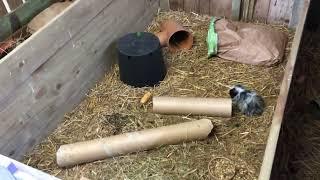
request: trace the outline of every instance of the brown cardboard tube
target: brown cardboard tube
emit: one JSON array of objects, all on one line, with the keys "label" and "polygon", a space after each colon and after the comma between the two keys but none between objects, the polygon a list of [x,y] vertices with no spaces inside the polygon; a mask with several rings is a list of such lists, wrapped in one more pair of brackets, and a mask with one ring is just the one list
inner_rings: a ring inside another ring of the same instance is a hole
[{"label": "brown cardboard tube", "polygon": [[231,117],[232,115],[232,100],[229,98],[207,98],[185,97],[153,97],[153,112],[155,113],[166,114],[182,114],[205,115],[209,115],[227,117]]},{"label": "brown cardboard tube", "polygon": [[175,144],[188,141],[196,140],[200,140],[206,138],[211,132],[213,128],[213,125],[211,121],[206,119],[201,119],[203,120],[194,121],[173,125],[167,126],[135,132],[129,133],[88,141],[71,144],[63,145],[59,148],[56,154],[57,164],[61,167],[72,166],[78,164],[100,160],[107,158],[125,154],[155,148],[164,145]]}]

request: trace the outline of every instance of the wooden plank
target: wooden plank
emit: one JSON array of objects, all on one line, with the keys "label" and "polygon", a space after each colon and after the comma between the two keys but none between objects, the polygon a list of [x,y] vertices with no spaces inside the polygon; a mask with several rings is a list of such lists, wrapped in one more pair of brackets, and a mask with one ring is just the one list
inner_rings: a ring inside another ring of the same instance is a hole
[{"label": "wooden plank", "polygon": [[112,0],[100,0],[98,4],[95,0],[78,0],[71,5],[61,14],[57,18],[53,19],[54,22],[50,24],[50,28],[45,28],[41,31],[35,34],[25,41],[18,47],[11,52],[6,56],[0,60],[0,112],[6,105],[12,91],[20,86],[26,80],[31,77],[31,74],[35,71],[61,48],[76,34],[85,26],[101,11],[112,3]]},{"label": "wooden plank", "polygon": [[267,22],[269,23],[282,24],[288,24],[290,20],[293,6],[294,0],[271,0],[269,10]]},{"label": "wooden plank", "polygon": [[241,21],[246,22],[247,22],[248,12],[248,10],[249,0],[243,0],[242,3],[242,8]]},{"label": "wooden plank", "polygon": [[184,0],[184,10],[187,12],[199,12],[199,0]]},{"label": "wooden plank", "polygon": [[255,8],[253,16],[254,21],[255,20],[257,20],[261,22],[267,22],[268,15],[270,3],[271,0],[256,0]]},{"label": "wooden plank", "polygon": [[303,13],[299,21],[299,24],[297,28],[292,46],[288,61],[286,67],[283,79],[281,86],[280,93],[278,98],[277,103],[272,122],[266,147],[262,165],[260,171],[259,180],[269,180],[270,178],[275,154],[280,131],[283,117],[289,91],[292,79],[292,76],[296,62],[300,44],[302,37],[305,23],[307,14],[309,8],[310,0],[304,1]]},{"label": "wooden plank", "polygon": [[[1,139],[0,144],[0,152],[11,156],[18,159],[35,144],[36,144],[52,130],[63,117],[64,113],[70,111],[74,106],[78,104],[95,82],[104,75],[106,68],[110,67],[115,58],[115,50],[114,41],[125,33],[143,30],[156,14],[159,7],[159,0],[145,0],[137,2],[122,0],[113,0],[111,4],[98,13],[96,17],[84,28],[78,34],[74,35],[70,41],[35,72],[32,75],[21,87],[13,92],[15,98],[11,99],[11,103],[0,114],[0,119],[6,118],[3,122],[6,128],[2,125],[0,128]],[[124,11],[128,13],[121,13]]]},{"label": "wooden plank", "polygon": [[224,16],[230,18],[232,14],[232,0],[211,0],[210,3],[210,15],[215,16]]},{"label": "wooden plank", "polygon": [[169,0],[160,0],[160,6],[161,10],[165,11],[169,11],[170,9],[170,4]]},{"label": "wooden plank", "polygon": [[171,10],[183,10],[184,8],[184,0],[170,0],[170,6]]},{"label": "wooden plank", "polygon": [[255,5],[255,0],[250,0],[249,3],[249,8],[248,6],[249,10],[248,13],[248,17],[247,17],[249,21],[251,21],[253,17]]},{"label": "wooden plank", "polygon": [[199,10],[200,14],[210,14],[210,0],[199,0]]}]

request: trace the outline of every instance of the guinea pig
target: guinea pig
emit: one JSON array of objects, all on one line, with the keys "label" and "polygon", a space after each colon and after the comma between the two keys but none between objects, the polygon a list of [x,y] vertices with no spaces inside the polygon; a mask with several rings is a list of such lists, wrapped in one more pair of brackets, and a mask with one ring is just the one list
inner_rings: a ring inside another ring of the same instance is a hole
[{"label": "guinea pig", "polygon": [[263,111],[264,113],[265,104],[263,98],[254,91],[247,90],[246,88],[241,85],[234,85],[229,91],[230,97],[232,98],[232,102],[234,106],[235,106],[239,109],[241,113],[247,116],[251,116],[262,115]]}]

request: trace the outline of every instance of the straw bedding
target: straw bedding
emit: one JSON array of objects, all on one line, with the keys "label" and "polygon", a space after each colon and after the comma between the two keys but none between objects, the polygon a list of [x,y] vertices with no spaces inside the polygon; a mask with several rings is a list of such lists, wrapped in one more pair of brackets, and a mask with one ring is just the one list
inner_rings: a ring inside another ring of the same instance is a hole
[{"label": "straw bedding", "polygon": [[[176,19],[193,32],[196,39],[193,48],[189,51],[172,54],[164,48],[164,54],[168,62],[168,74],[160,86],[153,88],[132,88],[122,83],[119,79],[119,71],[116,65],[88,94],[86,99],[70,113],[66,114],[63,123],[25,158],[25,163],[40,169],[64,179],[78,179],[83,176],[92,179],[210,179],[214,178],[221,179],[256,179],[258,175],[270,126],[278,95],[286,61],[274,67],[267,68],[248,65],[228,61],[218,58],[206,59],[207,50],[205,41],[208,27],[209,17],[192,13],[176,12],[172,11],[158,14],[147,30],[155,33],[159,28],[159,22],[165,19],[172,18]],[[122,156],[77,166],[72,168],[64,169],[57,167],[55,159],[56,151],[60,145],[109,136],[122,133],[200,119],[207,118],[213,121],[215,128],[214,135],[206,140],[167,146],[161,148]],[[199,116],[154,115],[151,111],[152,106],[151,102],[145,105],[138,103],[146,91],[152,92],[154,96],[160,96],[225,97],[229,97],[227,86],[240,83],[259,92],[264,98],[266,102],[266,111],[262,116],[249,118],[237,113],[231,118],[226,118]],[[287,33],[292,40],[292,33],[282,26],[273,27]]]}]

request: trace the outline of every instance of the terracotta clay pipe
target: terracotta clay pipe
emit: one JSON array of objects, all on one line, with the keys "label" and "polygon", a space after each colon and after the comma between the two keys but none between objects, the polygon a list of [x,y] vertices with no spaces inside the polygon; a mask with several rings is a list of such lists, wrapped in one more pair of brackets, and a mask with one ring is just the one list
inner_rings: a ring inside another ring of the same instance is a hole
[{"label": "terracotta clay pipe", "polygon": [[187,50],[191,48],[193,44],[193,37],[191,33],[184,29],[181,25],[176,22],[172,20],[167,20],[161,24],[160,32],[156,34],[160,41],[161,46],[163,47],[168,46],[171,51],[183,50]]}]

